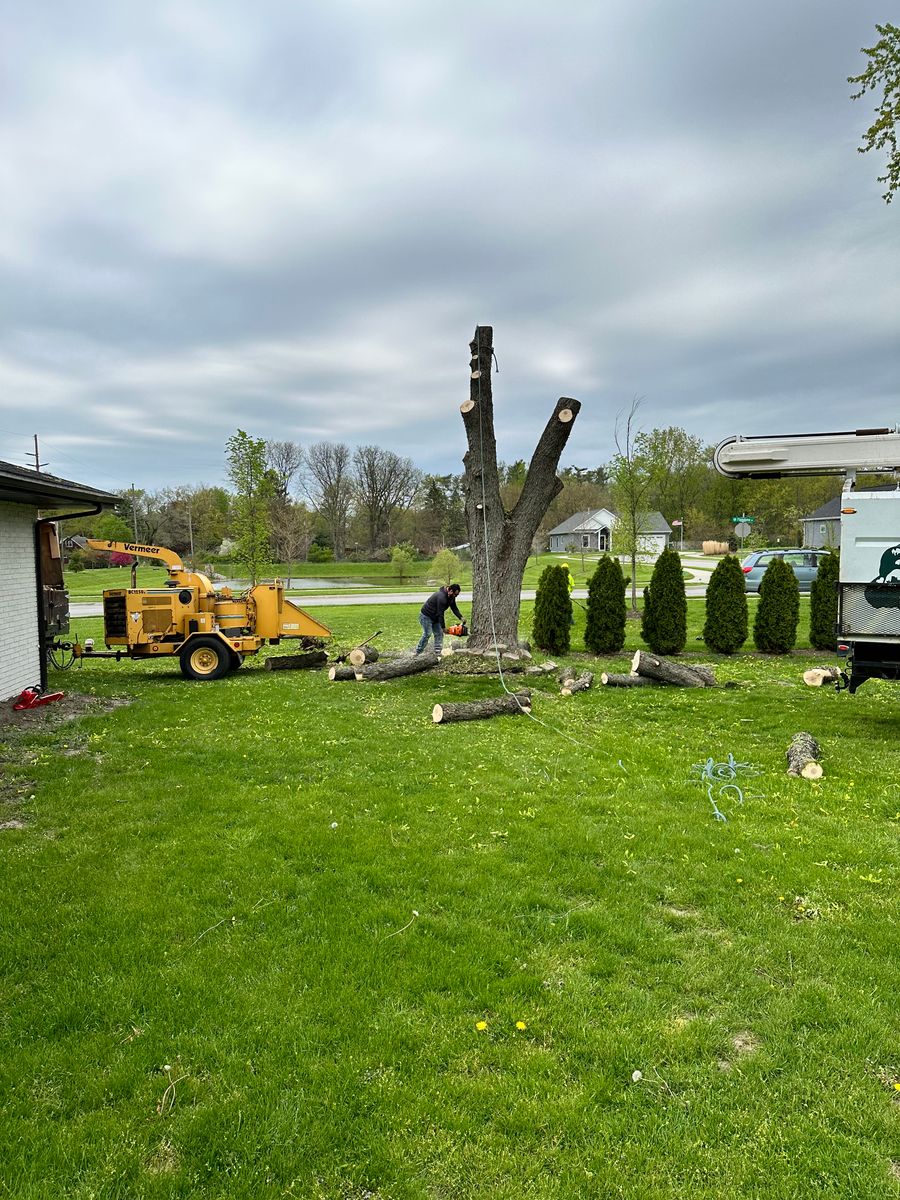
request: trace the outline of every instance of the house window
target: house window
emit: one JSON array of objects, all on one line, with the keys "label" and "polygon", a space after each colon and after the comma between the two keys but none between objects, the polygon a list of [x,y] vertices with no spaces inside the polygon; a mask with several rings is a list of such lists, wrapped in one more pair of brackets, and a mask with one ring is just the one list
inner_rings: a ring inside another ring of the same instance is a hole
[{"label": "house window", "polygon": [[586,549],[590,548],[590,535],[584,533],[581,538],[581,543],[582,549]]}]

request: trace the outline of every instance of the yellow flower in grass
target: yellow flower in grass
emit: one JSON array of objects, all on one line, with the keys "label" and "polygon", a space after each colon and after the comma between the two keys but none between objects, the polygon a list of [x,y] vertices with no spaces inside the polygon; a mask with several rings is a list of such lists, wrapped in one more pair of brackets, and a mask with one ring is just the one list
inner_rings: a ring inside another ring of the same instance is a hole
[{"label": "yellow flower in grass", "polygon": [[522,1031],[526,1030],[527,1026],[526,1022],[522,1020],[518,1020],[516,1023],[516,1029]]},{"label": "yellow flower in grass", "polygon": [[485,1031],[487,1028],[487,1020],[479,1020],[475,1026],[477,1030],[481,1031]]}]

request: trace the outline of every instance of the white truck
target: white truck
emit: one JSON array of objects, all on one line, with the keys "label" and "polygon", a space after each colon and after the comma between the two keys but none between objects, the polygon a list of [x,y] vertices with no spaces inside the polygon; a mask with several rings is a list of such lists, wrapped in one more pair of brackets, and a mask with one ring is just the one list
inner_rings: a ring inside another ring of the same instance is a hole
[{"label": "white truck", "polygon": [[833,433],[755,437],[736,436],[723,440],[715,450],[714,465],[720,473],[730,478],[761,479],[809,475],[844,475],[841,499],[841,552],[836,650],[848,660],[849,671],[843,673],[843,681],[852,693],[869,678],[900,680],[900,484],[893,490],[867,490],[856,486],[857,473],[900,474],[900,433],[896,427]]}]

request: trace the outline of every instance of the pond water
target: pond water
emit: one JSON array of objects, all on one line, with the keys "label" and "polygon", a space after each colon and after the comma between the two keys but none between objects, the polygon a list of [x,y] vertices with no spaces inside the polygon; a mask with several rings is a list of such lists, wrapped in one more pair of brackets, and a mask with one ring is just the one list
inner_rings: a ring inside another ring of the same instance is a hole
[{"label": "pond water", "polygon": [[[335,578],[293,577],[285,581],[286,587],[293,590],[332,590],[336,588],[371,588],[388,584],[392,581],[380,579],[374,581],[359,576]],[[228,579],[214,578],[213,582],[216,588],[227,587],[236,592],[244,590],[250,586],[250,581],[246,579]]]}]

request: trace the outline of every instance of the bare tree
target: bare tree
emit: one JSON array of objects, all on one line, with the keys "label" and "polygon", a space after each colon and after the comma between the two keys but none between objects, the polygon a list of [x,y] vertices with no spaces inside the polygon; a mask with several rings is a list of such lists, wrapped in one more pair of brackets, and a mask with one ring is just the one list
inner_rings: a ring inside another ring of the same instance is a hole
[{"label": "bare tree", "polygon": [[276,497],[281,500],[286,500],[290,493],[292,483],[300,470],[304,459],[302,447],[297,443],[290,441],[267,440],[265,446],[267,467],[275,476],[274,484]]},{"label": "bare tree", "polygon": [[273,547],[279,561],[287,565],[287,576],[289,580],[293,564],[307,559],[315,527],[314,516],[304,505],[289,501],[282,504],[274,505],[271,512],[271,531]]},{"label": "bare tree", "polygon": [[470,397],[461,407],[468,446],[464,459],[464,484],[466,515],[473,561],[473,594],[469,644],[481,648],[495,641],[516,644],[522,579],[534,536],[548,507],[563,486],[555,471],[581,405],[576,399],[560,398],[537,444],[514,507],[508,513],[502,504],[494,427],[491,379],[493,354],[492,327],[477,327],[471,344]]},{"label": "bare tree", "polygon": [[637,417],[642,400],[634,398],[626,414],[620,413],[616,423],[615,434],[616,454],[611,465],[611,473],[613,500],[616,512],[616,520],[613,532],[613,545],[616,553],[627,558],[631,567],[631,616],[637,616],[637,559],[642,550],[650,494],[654,481],[654,473],[650,461],[641,451],[641,434],[637,427]]},{"label": "bare tree", "polygon": [[327,525],[336,559],[343,556],[350,511],[354,497],[353,481],[350,471],[350,451],[346,444],[325,441],[310,445],[305,454],[305,470],[303,480],[303,487],[311,503]]},{"label": "bare tree", "polygon": [[410,458],[402,458],[393,452],[377,446],[367,445],[355,448],[353,459],[357,502],[365,517],[367,525],[369,549],[374,550],[391,542],[391,522],[395,512],[407,509],[415,497],[423,477]]}]

